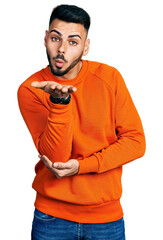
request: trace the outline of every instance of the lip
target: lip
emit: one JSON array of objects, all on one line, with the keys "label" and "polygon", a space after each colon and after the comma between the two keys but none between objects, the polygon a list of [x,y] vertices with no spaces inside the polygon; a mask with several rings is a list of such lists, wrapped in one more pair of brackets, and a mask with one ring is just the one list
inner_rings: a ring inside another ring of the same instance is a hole
[{"label": "lip", "polygon": [[55,63],[56,67],[61,68],[63,67],[64,63],[64,61],[59,59],[56,59]]}]

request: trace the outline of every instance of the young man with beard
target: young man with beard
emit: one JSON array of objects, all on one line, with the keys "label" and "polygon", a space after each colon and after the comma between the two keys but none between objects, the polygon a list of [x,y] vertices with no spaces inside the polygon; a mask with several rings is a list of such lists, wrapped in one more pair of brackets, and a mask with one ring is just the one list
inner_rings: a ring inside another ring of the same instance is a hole
[{"label": "young man with beard", "polygon": [[47,67],[29,77],[18,89],[18,99],[21,113],[32,136],[35,145],[39,153],[40,160],[35,166],[36,176],[32,186],[37,191],[32,229],[32,240],[66,239],[125,240],[125,235],[123,215],[120,199],[122,192],[121,181],[122,165],[143,156],[145,151],[145,139],[141,121],[122,77],[115,68],[96,62],[82,60],[82,56],[86,56],[89,50],[90,41],[87,37],[90,24],[90,17],[83,9],[70,5],[60,5],[54,9],[50,17],[49,28],[45,36],[45,45],[49,63]]}]

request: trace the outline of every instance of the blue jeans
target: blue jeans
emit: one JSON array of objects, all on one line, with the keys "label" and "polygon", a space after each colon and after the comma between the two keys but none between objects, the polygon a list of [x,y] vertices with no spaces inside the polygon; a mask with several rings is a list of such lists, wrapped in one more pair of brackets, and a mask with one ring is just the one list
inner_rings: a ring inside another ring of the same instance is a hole
[{"label": "blue jeans", "polygon": [[78,223],[58,218],[45,214],[35,209],[33,222],[32,227],[32,240],[125,240],[125,237],[124,222],[123,218],[117,221],[108,223],[92,224],[88,224]]}]

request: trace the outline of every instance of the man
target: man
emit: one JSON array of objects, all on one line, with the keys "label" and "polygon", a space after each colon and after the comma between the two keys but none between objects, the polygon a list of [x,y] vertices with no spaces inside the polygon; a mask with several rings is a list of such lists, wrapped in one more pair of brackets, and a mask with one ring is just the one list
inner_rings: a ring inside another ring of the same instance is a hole
[{"label": "man", "polygon": [[32,230],[32,240],[67,239],[98,239],[125,240],[123,213],[120,200],[122,190],[121,183],[122,165],[143,156],[145,151],[145,139],[141,121],[122,77],[116,69],[100,63],[80,59],[88,54],[90,42],[87,36],[90,24],[90,17],[83,9],[69,5],[60,5],[54,9],[50,17],[49,28],[45,36],[45,44],[49,65],[45,68],[28,78],[20,87],[18,91],[18,98],[20,109],[38,151],[40,160],[35,167],[36,175],[32,186],[37,192]]}]

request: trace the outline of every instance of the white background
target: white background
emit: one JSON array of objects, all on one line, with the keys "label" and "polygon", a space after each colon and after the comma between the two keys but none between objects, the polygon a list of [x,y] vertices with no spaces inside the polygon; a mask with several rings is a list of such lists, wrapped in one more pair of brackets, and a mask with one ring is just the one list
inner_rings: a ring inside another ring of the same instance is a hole
[{"label": "white background", "polygon": [[10,1],[1,1],[0,12],[1,35],[0,42],[0,64],[1,88],[0,92],[1,134],[0,154],[1,158],[0,169],[0,216],[1,222],[0,239],[29,240],[33,216],[35,193],[31,186],[34,176],[34,166],[38,160],[36,151],[30,135],[20,114],[17,103],[17,90],[19,85],[28,77],[48,64],[43,40],[45,31],[48,27],[49,16],[54,6],[63,3],[74,4],[84,8],[91,15],[92,23],[89,36],[91,40],[91,49],[86,59],[103,62],[115,67],[120,71],[125,80],[142,120],[146,136],[147,144],[146,155],[142,158],[124,166],[123,175],[123,188],[122,205],[125,213],[126,233],[127,240],[163,240],[162,222],[163,208],[163,176],[162,171],[163,153],[163,96],[162,91],[163,87],[163,38],[162,34],[163,24],[163,17],[161,0],[134,0],[106,0],[94,1],[82,0],[66,1],[52,0],[46,1],[34,0],[22,1],[18,0]]}]

